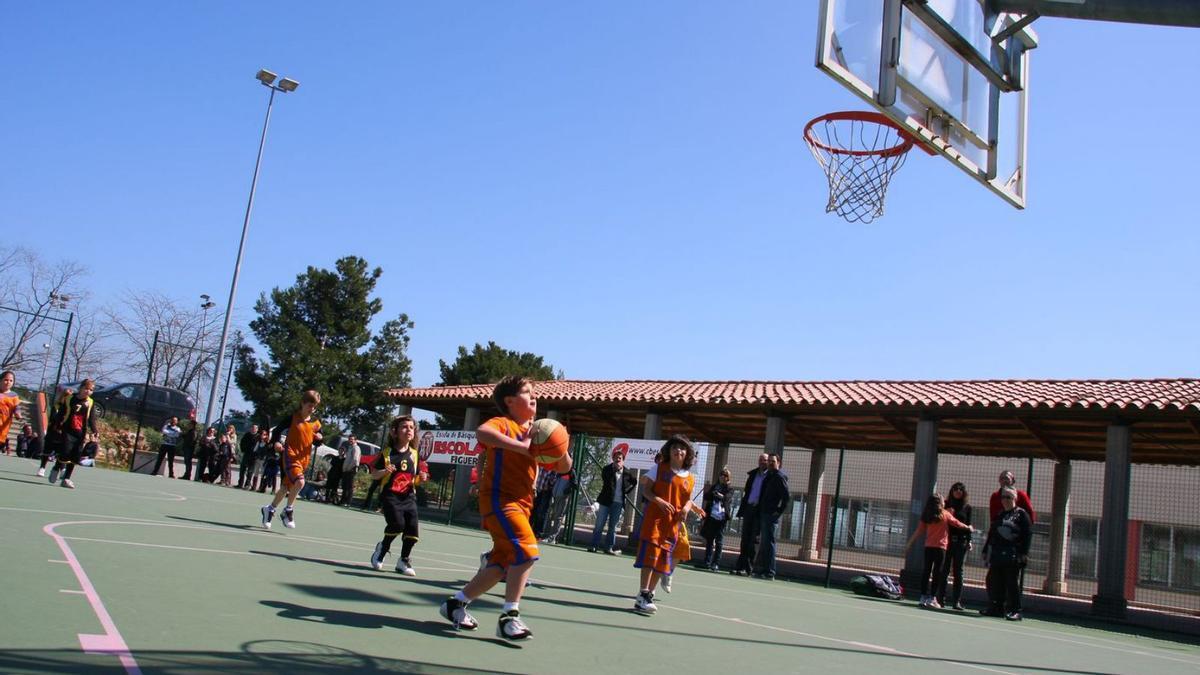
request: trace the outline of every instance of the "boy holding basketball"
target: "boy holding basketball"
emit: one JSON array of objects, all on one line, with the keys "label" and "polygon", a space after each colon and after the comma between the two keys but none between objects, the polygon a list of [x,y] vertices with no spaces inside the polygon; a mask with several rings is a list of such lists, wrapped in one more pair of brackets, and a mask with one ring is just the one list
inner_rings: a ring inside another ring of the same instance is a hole
[{"label": "boy holding basketball", "polygon": [[[485,448],[480,457],[478,500],[483,526],[494,541],[486,563],[464,588],[442,603],[439,612],[459,630],[476,630],[479,623],[466,611],[469,603],[484,594],[502,579],[506,579],[505,600],[497,628],[497,636],[509,640],[518,641],[532,638],[532,633],[520,618],[518,603],[534,563],[539,557],[538,543],[530,524],[537,464],[530,452],[532,423],[536,414],[536,403],[531,382],[521,376],[507,376],[495,386],[492,398],[501,414],[486,421],[477,430],[477,441]],[[571,470],[571,456],[565,454],[554,468],[562,474]]]},{"label": "boy holding basketball", "polygon": [[321,424],[313,415],[320,402],[320,394],[312,389],[302,393],[300,408],[292,415],[289,422],[276,427],[272,436],[272,448],[280,454],[282,479],[280,488],[276,492],[271,504],[261,508],[262,525],[269,530],[277,508],[286,496],[287,504],[281,517],[286,528],[295,528],[294,513],[294,503],[305,483],[304,474],[309,462],[313,444],[322,441]]}]

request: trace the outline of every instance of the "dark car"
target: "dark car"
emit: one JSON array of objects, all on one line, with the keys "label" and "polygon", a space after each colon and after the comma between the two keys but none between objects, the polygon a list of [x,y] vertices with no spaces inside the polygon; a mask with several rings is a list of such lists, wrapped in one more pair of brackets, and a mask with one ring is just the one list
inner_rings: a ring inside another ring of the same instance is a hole
[{"label": "dark car", "polygon": [[143,423],[157,427],[173,416],[185,420],[193,417],[197,411],[194,399],[184,392],[176,389],[151,384],[147,392],[143,383],[123,383],[110,386],[97,391],[92,395],[100,415],[117,414],[136,419],[145,393],[145,413],[142,418]]}]

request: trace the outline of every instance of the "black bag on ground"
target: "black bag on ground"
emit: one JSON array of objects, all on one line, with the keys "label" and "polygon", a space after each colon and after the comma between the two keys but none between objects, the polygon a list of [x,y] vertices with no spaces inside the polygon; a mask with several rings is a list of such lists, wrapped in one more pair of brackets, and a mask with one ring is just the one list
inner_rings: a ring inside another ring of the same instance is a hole
[{"label": "black bag on ground", "polygon": [[867,574],[852,578],[850,583],[852,591],[856,594],[893,600],[901,599],[904,591],[894,578],[886,575]]}]

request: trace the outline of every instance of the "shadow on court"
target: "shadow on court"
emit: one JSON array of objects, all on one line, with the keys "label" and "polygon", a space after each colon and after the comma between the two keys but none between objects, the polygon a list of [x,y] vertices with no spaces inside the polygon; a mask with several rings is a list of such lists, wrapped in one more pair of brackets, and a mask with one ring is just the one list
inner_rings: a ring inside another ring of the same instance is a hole
[{"label": "shadow on court", "polygon": [[[134,657],[143,673],[181,674],[186,673],[276,672],[306,675],[326,674],[330,672],[393,673],[443,673],[458,674],[503,672],[492,669],[482,670],[420,661],[369,656],[327,645],[277,640],[266,640],[246,643],[237,652],[214,652],[175,650],[151,650],[135,652]],[[73,673],[93,675],[125,672],[115,657],[99,655],[85,656],[77,650],[7,650],[0,653],[0,672],[43,673]]]},{"label": "shadow on court", "polygon": [[[280,610],[277,614],[280,618],[357,628],[375,629],[392,628],[409,631],[424,639],[438,637],[458,640],[460,636],[478,636],[482,641],[520,650],[521,646],[498,638],[484,637],[490,634],[485,627],[485,622],[480,622],[480,630],[473,632],[461,632],[454,629],[444,620],[430,620],[420,621],[393,615],[371,614],[341,610],[306,607],[292,603],[273,601],[259,601],[262,605]],[[439,666],[435,669],[427,672],[448,672]],[[436,605],[429,603],[431,610],[436,613]],[[471,670],[465,672],[496,672]]]},{"label": "shadow on court", "polygon": [[268,533],[269,531],[262,528],[261,524],[254,524],[234,523],[192,518],[176,515],[165,515],[170,519],[193,523],[202,524],[243,531],[254,531]]},{"label": "shadow on court", "polygon": [[357,578],[368,579],[374,582],[386,581],[406,585],[416,585],[432,587],[448,592],[453,592],[469,581],[469,579],[455,580],[436,580],[418,577],[408,577],[394,573],[357,571],[362,568],[355,568],[355,571],[339,570],[335,574]]},{"label": "shadow on court", "polygon": [[338,568],[356,570],[360,570],[364,568],[366,564],[349,563],[328,559],[324,559],[312,558],[298,555],[258,550],[247,551],[252,554],[273,557],[294,561],[306,562],[321,565]]}]

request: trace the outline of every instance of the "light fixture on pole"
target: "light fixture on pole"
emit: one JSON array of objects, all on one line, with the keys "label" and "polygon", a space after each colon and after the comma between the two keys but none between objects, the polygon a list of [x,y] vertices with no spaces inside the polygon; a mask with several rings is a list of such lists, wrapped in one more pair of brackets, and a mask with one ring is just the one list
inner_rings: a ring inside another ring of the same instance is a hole
[{"label": "light fixture on pole", "polygon": [[203,311],[203,316],[199,342],[200,343],[201,359],[200,363],[201,365],[200,371],[196,377],[196,399],[198,404],[200,393],[200,382],[201,378],[203,361],[207,359],[208,354],[205,348],[205,343],[207,327],[207,314],[209,310],[216,306],[216,303],[212,302],[208,294],[201,294],[200,297],[204,302],[200,306]]},{"label": "light fixture on pole", "polygon": [[219,346],[216,352],[216,359],[213,371],[214,375],[206,408],[205,427],[210,426],[219,383],[219,377],[228,337],[236,291],[250,219],[274,98],[276,92],[292,92],[299,86],[298,82],[289,78],[284,78],[275,85],[276,73],[263,69],[256,74],[256,78],[265,86],[271,90],[265,117],[242,230]]}]

